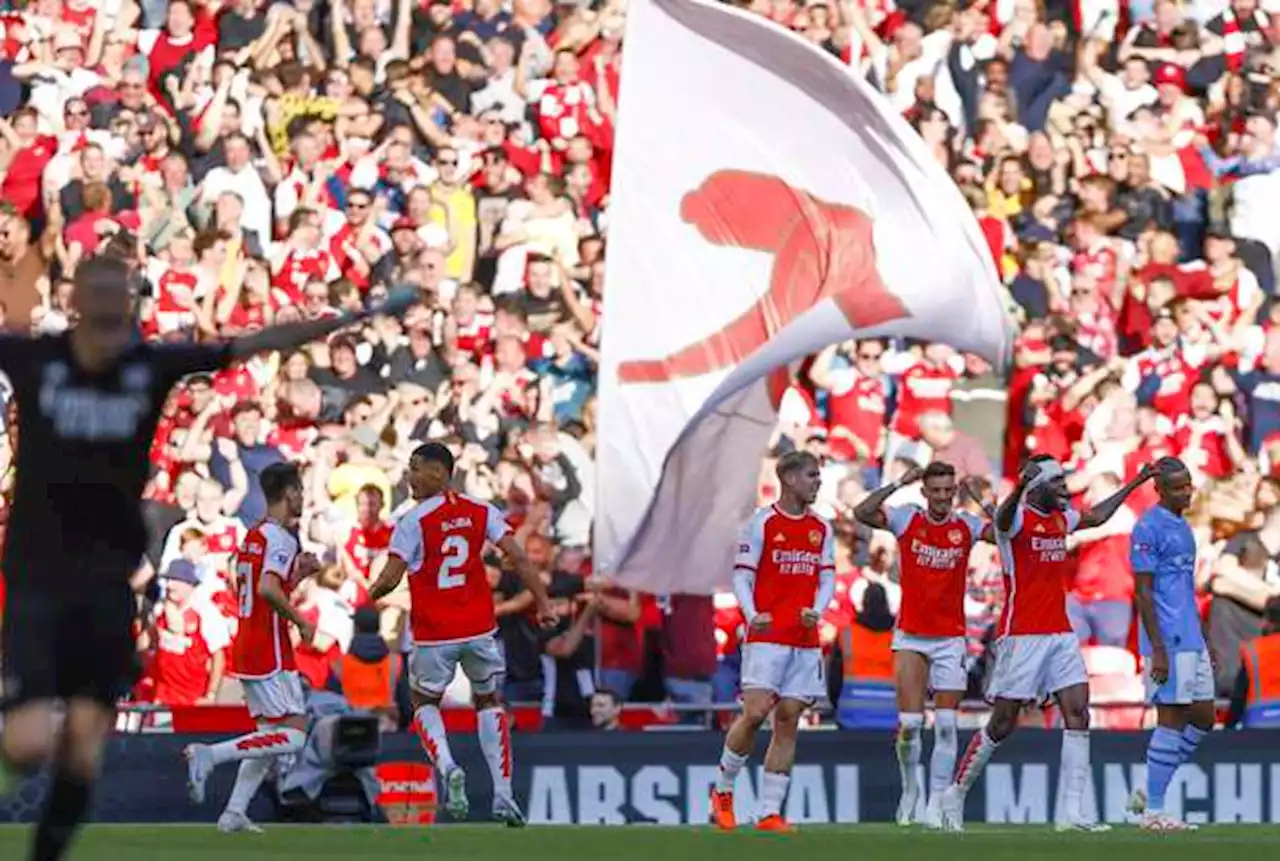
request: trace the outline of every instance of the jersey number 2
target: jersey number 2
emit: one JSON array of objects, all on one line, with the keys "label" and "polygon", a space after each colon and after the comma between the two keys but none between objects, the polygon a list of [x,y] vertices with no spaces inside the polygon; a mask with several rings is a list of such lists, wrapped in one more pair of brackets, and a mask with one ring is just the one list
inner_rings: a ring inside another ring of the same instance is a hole
[{"label": "jersey number 2", "polygon": [[449,535],[442,544],[443,558],[438,571],[438,589],[447,590],[463,586],[466,581],[466,574],[465,567],[469,560],[470,549],[469,542],[465,537],[458,535]]}]

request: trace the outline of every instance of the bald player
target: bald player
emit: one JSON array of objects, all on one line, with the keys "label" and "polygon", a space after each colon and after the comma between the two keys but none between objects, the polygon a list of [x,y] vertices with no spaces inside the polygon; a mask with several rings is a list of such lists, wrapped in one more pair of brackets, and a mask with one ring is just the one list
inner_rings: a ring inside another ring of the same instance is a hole
[{"label": "bald player", "polygon": [[[33,841],[32,860],[62,859],[87,812],[105,741],[113,727],[116,698],[129,687],[134,650],[130,629],[135,607],[128,580],[138,567],[147,540],[139,503],[148,471],[148,451],[169,389],[186,375],[216,370],[260,352],[291,349],[372,315],[364,311],[330,319],[276,326],[231,341],[207,343],[148,343],[140,340],[135,329],[136,277],[125,261],[101,254],[78,266],[72,297],[75,325],[65,333],[37,338],[0,335],[0,367],[11,379],[22,443],[18,448],[15,496],[2,565],[8,579],[3,632],[3,732],[0,736],[0,794],[20,776],[50,765],[50,781]],[[417,297],[399,290],[378,312],[401,314]],[[65,719],[55,731],[54,712],[58,702],[65,705]]]},{"label": "bald player", "polygon": [[1111,518],[1133,491],[1156,474],[1150,465],[1123,488],[1082,514],[1073,509],[1062,466],[1050,457],[1035,457],[1026,465],[1012,494],[998,506],[994,522],[995,539],[1001,558],[1006,597],[993,648],[996,663],[987,693],[993,704],[988,726],[975,733],[961,758],[952,785],[945,791],[942,803],[943,825],[947,830],[962,830],[964,799],[995,750],[1014,731],[1020,709],[1051,694],[1061,711],[1064,728],[1061,753],[1062,804],[1055,812],[1055,827],[1061,831],[1103,831],[1108,826],[1087,820],[1081,805],[1090,766],[1088,677],[1081,652],[1066,613],[1066,586],[1071,565],[1066,546],[1067,536],[1076,530],[1097,527]]},{"label": "bald player", "polygon": [[1147,749],[1147,785],[1145,791],[1136,791],[1130,806],[1133,812],[1142,814],[1141,825],[1145,830],[1161,832],[1195,830],[1193,826],[1165,811],[1165,796],[1176,770],[1190,759],[1216,722],[1214,664],[1206,631],[1197,608],[1195,578],[1197,554],[1196,538],[1184,515],[1195,489],[1190,471],[1180,459],[1167,456],[1156,462],[1156,488],[1160,502],[1142,514],[1131,536],[1131,564],[1135,579],[1135,600],[1141,622],[1139,638],[1149,701],[1155,706],[1158,720]]}]

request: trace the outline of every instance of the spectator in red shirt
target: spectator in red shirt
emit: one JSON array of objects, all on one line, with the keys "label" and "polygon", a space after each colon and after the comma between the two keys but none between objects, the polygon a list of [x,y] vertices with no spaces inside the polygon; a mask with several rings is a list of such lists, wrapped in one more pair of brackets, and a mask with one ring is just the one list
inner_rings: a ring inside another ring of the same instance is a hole
[{"label": "spectator in red shirt", "polygon": [[[342,566],[349,578],[349,583],[358,584],[367,589],[370,582],[371,569],[383,558],[389,545],[393,524],[383,519],[381,515],[384,505],[383,493],[376,485],[365,485],[358,491],[356,501],[357,521],[352,527],[342,549]],[[352,600],[353,607],[363,602]]]},{"label": "spectator in red shirt", "polygon": [[159,703],[172,706],[204,704],[216,701],[225,668],[226,648],[230,643],[226,625],[212,608],[198,599],[196,590],[199,580],[194,564],[186,559],[173,560],[161,576],[161,583],[165,593],[155,624],[155,657],[153,675],[156,685],[155,699]]},{"label": "spectator in red shirt", "polygon": [[[1137,521],[1134,510],[1125,505],[1101,527],[1079,530],[1068,537],[1068,548],[1078,550],[1077,570],[1068,599],[1068,612],[1073,628],[1082,644],[1122,647],[1127,646],[1132,618],[1133,575],[1129,562],[1129,535]],[[1095,504],[1111,495],[1123,485],[1120,477],[1112,473],[1104,473],[1093,480],[1086,494],[1086,504]]]}]

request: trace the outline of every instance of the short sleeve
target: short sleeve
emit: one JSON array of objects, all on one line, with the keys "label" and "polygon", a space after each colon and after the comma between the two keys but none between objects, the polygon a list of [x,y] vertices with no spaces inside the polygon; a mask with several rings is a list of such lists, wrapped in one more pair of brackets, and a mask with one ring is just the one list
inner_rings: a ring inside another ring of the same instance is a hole
[{"label": "short sleeve", "polygon": [[511,533],[510,529],[502,512],[491,504],[486,504],[486,538],[491,544],[496,544]]},{"label": "short sleeve", "polygon": [[266,529],[266,546],[263,559],[262,575],[273,574],[284,580],[289,577],[297,550],[292,540],[277,529]]},{"label": "short sleeve", "polygon": [[1131,569],[1135,573],[1154,573],[1157,567],[1158,537],[1149,517],[1142,517],[1137,523],[1131,535],[1130,554]]},{"label": "short sleeve", "polygon": [[897,537],[901,538],[915,516],[921,512],[921,507],[914,505],[886,507],[888,529]]},{"label": "short sleeve", "polygon": [[1067,533],[1075,532],[1079,527],[1082,518],[1080,512],[1073,507],[1067,507],[1064,511],[1067,527]]},{"label": "short sleeve", "polygon": [[767,518],[758,512],[746,524],[740,534],[735,557],[734,569],[739,570],[753,572],[757,570],[762,552],[764,523]]},{"label": "short sleeve", "polygon": [[13,369],[24,367],[33,360],[33,352],[34,343],[32,339],[22,336],[0,335],[0,370],[10,373]]},{"label": "short sleeve", "polygon": [[979,541],[986,524],[981,518],[967,512],[958,512],[958,518],[966,527],[969,531],[972,543]]},{"label": "short sleeve", "polygon": [[208,344],[162,344],[152,348],[153,361],[160,379],[166,387],[191,374],[206,372],[212,372],[226,368],[231,362],[231,346],[228,341]]},{"label": "short sleeve", "polygon": [[415,570],[422,564],[422,537],[418,521],[412,509],[398,520],[393,530],[388,549],[388,553],[401,559],[410,571]]},{"label": "short sleeve", "polygon": [[835,566],[835,531],[832,523],[824,519],[823,521],[824,538],[821,552],[820,573],[830,571],[834,572]]}]

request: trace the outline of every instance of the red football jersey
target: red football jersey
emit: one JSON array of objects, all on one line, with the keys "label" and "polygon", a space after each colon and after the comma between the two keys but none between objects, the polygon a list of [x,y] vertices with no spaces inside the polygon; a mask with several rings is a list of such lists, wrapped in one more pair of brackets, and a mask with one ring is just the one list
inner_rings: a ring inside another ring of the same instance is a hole
[{"label": "red football jersey", "polygon": [[373,559],[388,548],[391,538],[393,527],[390,523],[379,522],[369,526],[358,524],[352,527],[344,547],[345,552],[349,555],[363,576],[368,580]]},{"label": "red football jersey", "polygon": [[998,635],[1034,635],[1068,633],[1072,630],[1066,611],[1067,586],[1072,577],[1072,559],[1066,548],[1066,537],[1078,527],[1081,515],[1073,509],[1043,513],[1022,502],[1019,506],[1010,533],[997,532],[997,545],[1001,555],[1006,597]]},{"label": "red football jersey", "polygon": [[902,373],[897,405],[891,428],[901,436],[916,439],[920,438],[919,418],[928,412],[940,412],[949,416],[951,412],[951,390],[959,375],[949,366],[935,366],[921,360]]},{"label": "red football jersey", "polygon": [[801,611],[813,607],[818,594],[821,573],[828,570],[834,574],[834,531],[826,520],[810,511],[800,516],[791,516],[773,506],[758,509],[743,530],[736,555],[735,570],[754,573],[753,600],[756,613],[770,613],[773,623],[763,631],[748,630],[747,642],[767,642],[800,648],[816,648],[820,645],[817,627],[805,628],[801,621]]},{"label": "red football jersey", "polygon": [[188,607],[177,612],[178,619],[172,619],[167,611],[160,612],[156,625],[156,649],[153,672],[156,684],[155,701],[167,705],[191,705],[207,694],[210,677],[209,659],[226,646],[228,639],[227,626],[212,609],[205,613],[195,607]]},{"label": "red football jersey", "polygon": [[958,511],[942,522],[934,522],[921,507],[909,505],[888,509],[888,525],[898,540],[901,572],[902,602],[897,626],[903,633],[924,637],[956,637],[964,635],[966,621],[964,610],[969,554],[983,527],[980,519]]},{"label": "red football jersey", "polygon": [[490,504],[449,491],[419,502],[399,519],[391,536],[389,553],[401,559],[408,568],[411,606],[410,621],[414,644],[427,645],[464,641],[492,633],[497,628],[493,599],[483,559],[486,543],[496,543],[511,533],[502,513]]},{"label": "red football jersey", "polygon": [[298,541],[284,528],[272,521],[264,521],[249,531],[238,555],[237,572],[239,590],[238,631],[232,650],[230,674],[243,679],[256,680],[266,679],[284,670],[297,670],[286,620],[257,594],[264,575],[273,574],[288,583],[299,549]]}]

